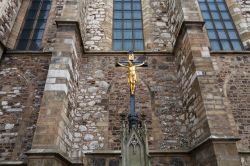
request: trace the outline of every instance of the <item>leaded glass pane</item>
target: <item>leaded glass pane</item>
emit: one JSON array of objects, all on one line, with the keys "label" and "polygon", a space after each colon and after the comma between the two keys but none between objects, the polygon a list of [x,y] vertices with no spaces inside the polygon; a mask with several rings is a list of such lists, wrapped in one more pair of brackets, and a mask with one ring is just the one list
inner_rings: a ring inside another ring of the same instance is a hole
[{"label": "leaded glass pane", "polygon": [[124,40],[124,50],[127,51],[134,49],[133,48],[133,44],[132,40]]},{"label": "leaded glass pane", "polygon": [[115,51],[121,51],[122,49],[122,40],[113,40],[113,47]]},{"label": "leaded glass pane", "polygon": [[131,11],[124,11],[124,19],[132,19],[132,15]]},{"label": "leaded glass pane", "polygon": [[124,39],[133,39],[132,32],[132,30],[124,30]]},{"label": "leaded glass pane", "polygon": [[132,20],[124,20],[124,29],[132,29]]},{"label": "leaded glass pane", "polygon": [[139,51],[144,49],[143,40],[135,40],[135,50]]},{"label": "leaded glass pane", "polygon": [[210,41],[212,49],[215,50],[220,50],[220,44],[218,40],[212,40]]}]

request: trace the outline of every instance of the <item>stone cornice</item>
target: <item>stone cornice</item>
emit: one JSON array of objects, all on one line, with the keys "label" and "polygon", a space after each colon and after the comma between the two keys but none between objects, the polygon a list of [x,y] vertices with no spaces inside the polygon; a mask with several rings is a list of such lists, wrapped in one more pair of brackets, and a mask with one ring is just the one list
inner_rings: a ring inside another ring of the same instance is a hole
[{"label": "stone cornice", "polygon": [[82,161],[76,161],[72,160],[68,157],[65,155],[64,154],[64,153],[59,150],[55,149],[31,149],[30,151],[26,152],[26,154],[28,157],[29,158],[40,156],[51,156],[56,158],[59,159],[59,160],[64,162],[68,165],[82,165]]},{"label": "stone cornice", "polygon": [[[90,51],[88,52],[84,52],[86,53],[82,56],[127,56],[128,52],[126,51],[116,51],[100,52],[102,51],[98,52],[94,52]],[[140,51],[135,51],[134,54],[138,56],[142,55],[149,56],[173,56],[172,52],[163,51],[157,52]]]},{"label": "stone cornice", "polygon": [[19,50],[8,50],[4,53],[7,55],[26,55],[37,56],[35,55],[40,56],[40,55],[47,56],[52,56],[52,52],[48,52],[36,51],[25,51],[21,50],[23,51]]}]

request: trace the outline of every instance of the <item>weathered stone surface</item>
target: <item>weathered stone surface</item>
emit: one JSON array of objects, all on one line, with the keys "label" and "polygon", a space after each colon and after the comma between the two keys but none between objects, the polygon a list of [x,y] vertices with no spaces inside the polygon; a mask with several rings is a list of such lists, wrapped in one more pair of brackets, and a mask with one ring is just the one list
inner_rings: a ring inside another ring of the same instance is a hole
[{"label": "weathered stone surface", "polygon": [[50,61],[50,56],[42,54],[38,55],[11,55],[7,54],[2,60],[0,66],[0,78],[1,76],[0,85],[0,105],[1,115],[0,126],[2,129],[0,141],[1,144],[0,149],[0,160],[12,160],[17,159],[21,160],[25,158],[25,152],[31,148],[32,141],[40,107],[41,99],[46,78],[47,75],[48,65]]}]

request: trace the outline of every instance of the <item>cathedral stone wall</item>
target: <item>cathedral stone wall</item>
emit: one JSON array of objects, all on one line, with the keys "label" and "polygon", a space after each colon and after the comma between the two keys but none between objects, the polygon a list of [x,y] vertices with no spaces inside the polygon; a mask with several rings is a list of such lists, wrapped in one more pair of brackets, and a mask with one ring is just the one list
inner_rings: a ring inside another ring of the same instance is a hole
[{"label": "cathedral stone wall", "polygon": [[[116,62],[127,57],[115,56],[96,56],[91,54],[87,54],[81,59],[79,71],[80,76],[78,84],[80,88],[76,91],[78,106],[73,118],[74,124],[74,148],[83,152],[98,150],[120,150],[120,131],[121,127],[120,118],[120,113],[129,113],[129,87],[127,81],[127,68],[116,67]],[[186,149],[186,129],[184,123],[184,115],[179,95],[179,89],[177,79],[176,67],[174,57],[170,56],[146,56],[148,67],[137,69],[138,75],[138,81],[136,93],[136,109],[139,115],[142,113],[146,114],[149,133],[149,147],[151,150]]]},{"label": "cathedral stone wall", "polygon": [[19,9],[22,2],[22,0],[0,0],[0,41],[5,44],[6,44],[7,41],[13,25]]},{"label": "cathedral stone wall", "polygon": [[214,53],[212,57],[213,61],[213,65],[216,71],[217,80],[218,82],[218,86],[223,96],[228,110],[230,110],[233,114],[239,134],[241,139],[238,143],[238,147],[240,151],[249,151],[250,147],[250,124],[249,119],[250,105],[249,100],[250,102],[250,61],[249,54],[240,54],[234,53],[223,55],[225,54],[218,54]]},{"label": "cathedral stone wall", "polygon": [[170,1],[162,0],[142,0],[143,25],[144,30],[145,50],[150,51],[168,51],[172,50],[175,43],[176,39],[178,33],[183,20],[183,16],[180,2],[177,0],[168,0]]},{"label": "cathedral stone wall", "polygon": [[86,23],[85,28],[86,26],[86,32],[85,49],[87,51],[108,51],[112,50],[112,33],[113,25],[112,27],[113,17],[113,0],[94,0],[90,1],[87,8]]},{"label": "cathedral stone wall", "polygon": [[43,93],[46,78],[48,69],[48,65],[50,61],[50,55],[32,54],[5,54],[1,62],[0,71],[0,78],[1,76],[0,84],[0,131],[1,129],[0,138],[0,160],[22,160],[26,157],[24,153],[31,148],[32,141],[35,129],[36,129],[36,123],[39,112],[40,104]]}]

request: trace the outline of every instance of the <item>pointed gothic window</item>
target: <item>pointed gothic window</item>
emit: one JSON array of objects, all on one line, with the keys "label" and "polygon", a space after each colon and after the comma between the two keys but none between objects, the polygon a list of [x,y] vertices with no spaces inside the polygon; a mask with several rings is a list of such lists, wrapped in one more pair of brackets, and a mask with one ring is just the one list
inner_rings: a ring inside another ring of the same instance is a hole
[{"label": "pointed gothic window", "polygon": [[143,32],[141,4],[141,0],[114,0],[114,9],[113,30],[113,50],[117,51],[140,50],[144,50],[144,43]]},{"label": "pointed gothic window", "polygon": [[28,11],[26,15],[24,24],[21,32],[18,39],[16,47],[17,50],[39,50],[41,44],[44,31],[47,20],[51,6],[51,0],[32,0],[32,2]]},{"label": "pointed gothic window", "polygon": [[237,33],[235,26],[230,15],[227,7],[224,0],[198,0],[202,15],[204,20],[208,35],[211,44],[212,50],[241,50],[243,49],[242,44]]}]

